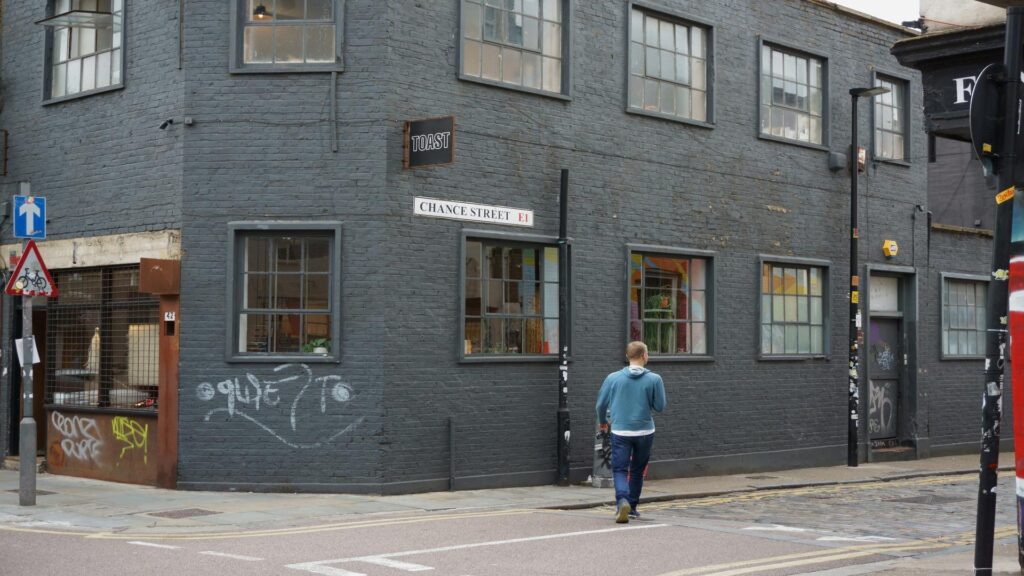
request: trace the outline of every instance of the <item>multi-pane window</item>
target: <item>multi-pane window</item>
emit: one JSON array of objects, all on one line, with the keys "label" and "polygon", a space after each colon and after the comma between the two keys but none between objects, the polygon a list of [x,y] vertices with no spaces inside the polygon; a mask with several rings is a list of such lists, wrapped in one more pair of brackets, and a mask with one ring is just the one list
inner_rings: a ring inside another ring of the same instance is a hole
[{"label": "multi-pane window", "polygon": [[68,25],[57,25],[53,27],[49,61],[50,67],[49,98],[57,98],[122,85],[122,54],[123,0],[55,0],[53,14],[58,15],[74,12],[88,13],[89,17]]},{"label": "multi-pane window", "polygon": [[817,58],[789,51],[765,43],[762,47],[761,64],[760,112],[761,134],[812,144],[822,144],[824,126],[823,122],[824,80],[823,61]]},{"label": "multi-pane window", "polygon": [[241,4],[240,30],[241,62],[243,67],[276,66],[297,67],[335,64],[337,60],[337,0],[235,0]]},{"label": "multi-pane window", "polygon": [[643,253],[636,252],[630,254],[629,324],[630,340],[642,340],[647,344],[650,355],[708,355],[709,316],[708,311],[708,260],[704,258]]},{"label": "multi-pane window", "polygon": [[523,88],[559,94],[565,92],[563,84],[563,51],[566,30],[563,24],[563,0],[462,0],[462,74],[466,77],[477,78]]},{"label": "multi-pane window", "polygon": [[766,355],[823,355],[825,315],[823,296],[824,292],[825,270],[820,267],[765,262],[762,266],[761,293],[761,354]]},{"label": "multi-pane window", "polygon": [[558,318],[559,260],[557,247],[512,243],[501,241],[468,239],[465,244],[464,278],[465,284],[464,319],[464,355],[535,355],[556,354],[559,346]]},{"label": "multi-pane window", "polygon": [[629,68],[629,107],[691,120],[706,121],[708,116],[707,89],[708,68],[707,63],[707,33],[705,28],[660,17],[634,8],[631,13]]},{"label": "multi-pane window", "polygon": [[876,158],[892,160],[904,160],[906,156],[907,119],[905,113],[906,82],[881,76],[876,79],[876,86],[887,88],[890,92],[874,97],[874,154]]},{"label": "multi-pane window", "polygon": [[237,252],[235,288],[237,329],[234,354],[269,354],[273,355],[306,354],[332,354],[332,338],[337,306],[332,287],[332,264],[335,260],[335,237],[330,233],[283,232],[279,233],[245,232],[236,239]]},{"label": "multi-pane window", "polygon": [[943,286],[942,317],[942,352],[944,356],[966,356],[983,357],[985,352],[986,305],[987,285],[984,281],[965,280],[946,278]]},{"label": "multi-pane window", "polygon": [[54,283],[60,287],[59,296],[48,301],[46,331],[46,400],[47,404],[101,407],[156,409],[158,402],[159,354],[159,297],[139,292],[139,266],[133,266],[53,271]]}]

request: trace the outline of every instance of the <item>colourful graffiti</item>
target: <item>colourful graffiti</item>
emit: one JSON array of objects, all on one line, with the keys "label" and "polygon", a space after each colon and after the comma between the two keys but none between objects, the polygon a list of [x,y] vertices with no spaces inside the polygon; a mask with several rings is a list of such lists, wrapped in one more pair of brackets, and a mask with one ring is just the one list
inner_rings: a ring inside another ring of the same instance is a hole
[{"label": "colourful graffiti", "polygon": [[120,452],[119,459],[124,459],[125,453],[131,450],[142,449],[143,458],[143,462],[148,464],[148,445],[149,425],[140,423],[125,416],[116,416],[111,421],[113,434],[116,440],[125,443]]}]

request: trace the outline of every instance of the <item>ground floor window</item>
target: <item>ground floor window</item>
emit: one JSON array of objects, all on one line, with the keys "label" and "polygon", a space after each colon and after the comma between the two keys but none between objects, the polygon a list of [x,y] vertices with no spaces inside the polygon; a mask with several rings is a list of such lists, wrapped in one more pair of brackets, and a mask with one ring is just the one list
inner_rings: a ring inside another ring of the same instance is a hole
[{"label": "ground floor window", "polygon": [[945,277],[942,288],[942,357],[966,357],[983,358],[985,353],[985,343],[987,282],[976,280]]},{"label": "ground floor window", "polygon": [[337,338],[340,291],[336,278],[340,247],[340,226],[332,223],[311,223],[300,226],[268,223],[249,226],[245,224],[233,225],[231,240],[234,251],[233,274],[233,311],[230,321],[233,345],[229,350],[230,357],[263,358],[279,358],[283,356],[307,356],[311,358],[337,358]]},{"label": "ground floor window", "polygon": [[826,268],[822,267],[796,264],[764,262],[762,266],[761,289],[761,355],[822,355],[824,350],[826,316],[823,298]]},{"label": "ground floor window", "polygon": [[559,255],[557,247],[508,241],[470,238],[465,241],[464,274],[464,356],[506,355],[523,356],[557,354],[559,343],[558,321]]},{"label": "ground floor window", "polygon": [[53,271],[54,282],[59,288],[59,296],[50,300],[47,306],[46,341],[46,402],[58,406],[77,406],[156,409],[158,404],[159,344],[159,298],[139,292],[139,266],[129,266]]},{"label": "ground floor window", "polygon": [[629,304],[630,340],[641,340],[646,342],[650,356],[669,355],[705,355],[709,353],[709,313],[708,288],[709,258],[642,252],[631,252],[630,257],[630,277]]}]

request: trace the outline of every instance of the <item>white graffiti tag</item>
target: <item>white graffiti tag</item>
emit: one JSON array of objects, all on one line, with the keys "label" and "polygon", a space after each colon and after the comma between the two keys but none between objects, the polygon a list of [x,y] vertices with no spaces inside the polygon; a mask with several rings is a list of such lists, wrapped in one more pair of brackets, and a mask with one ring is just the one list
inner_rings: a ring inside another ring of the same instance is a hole
[{"label": "white graffiti tag", "polygon": [[874,433],[890,432],[895,433],[895,408],[893,404],[892,397],[886,393],[886,387],[883,385],[879,385],[872,381],[869,384],[869,432]]},{"label": "white graffiti tag", "polygon": [[226,412],[229,417],[238,416],[252,422],[288,446],[295,448],[315,448],[341,437],[363,422],[363,416],[325,439],[314,442],[296,442],[286,439],[281,433],[254,416],[267,408],[274,408],[281,404],[281,390],[299,386],[290,404],[288,414],[290,430],[286,435],[299,432],[300,404],[310,391],[319,396],[317,403],[320,415],[326,415],[328,410],[328,398],[339,404],[347,403],[353,396],[353,388],[336,375],[314,376],[312,371],[306,364],[282,364],[273,369],[274,373],[286,375],[276,379],[262,379],[248,372],[243,378],[236,377],[216,383],[204,382],[197,385],[196,394],[200,400],[205,402],[214,400],[219,394],[225,398],[225,406],[211,410],[205,414],[204,420],[209,422],[213,414]]},{"label": "white graffiti tag", "polygon": [[67,457],[85,461],[93,461],[97,459],[103,446],[103,441],[99,429],[95,420],[78,416],[67,417],[56,411],[51,414],[51,422],[62,437],[60,444],[61,448]]}]

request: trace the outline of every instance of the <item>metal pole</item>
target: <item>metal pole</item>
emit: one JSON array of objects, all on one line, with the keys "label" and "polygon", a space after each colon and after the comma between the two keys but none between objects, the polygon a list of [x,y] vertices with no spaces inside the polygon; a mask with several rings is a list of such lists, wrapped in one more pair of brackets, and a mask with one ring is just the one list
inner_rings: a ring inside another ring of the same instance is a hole
[{"label": "metal pole", "polygon": [[[33,357],[32,318],[32,297],[23,295],[22,318],[23,325],[22,338],[22,388],[23,414],[19,429],[20,440],[19,445],[19,506],[34,506],[36,502],[36,423],[33,417],[33,384],[32,379]],[[23,242],[23,253],[28,243]]]},{"label": "metal pole", "polygon": [[568,486],[570,482],[570,466],[569,459],[571,430],[568,403],[568,346],[569,328],[568,309],[570,270],[570,261],[567,235],[568,169],[561,169],[560,201],[560,222],[558,244],[559,254],[559,400],[557,418],[558,440],[558,476],[557,485]]},{"label": "metal pole", "polygon": [[849,339],[848,410],[848,467],[858,467],[859,381],[859,345],[858,341],[859,299],[858,254],[858,172],[859,168],[858,129],[858,94],[852,94],[852,123],[850,156],[851,160],[850,171],[851,196],[850,217],[850,236]]},{"label": "metal pole", "polygon": [[[986,314],[986,352],[984,377],[982,437],[979,478],[974,566],[976,575],[992,575],[992,565],[1001,417],[1002,389],[1007,338],[1008,290],[1008,274],[1012,210],[1013,202],[998,203],[993,247],[991,280],[988,284]],[[1007,8],[1004,54],[1003,123],[1004,128],[998,182],[1000,191],[1015,187],[1016,143],[1019,131],[1021,30],[1024,23],[1024,6]]]}]

